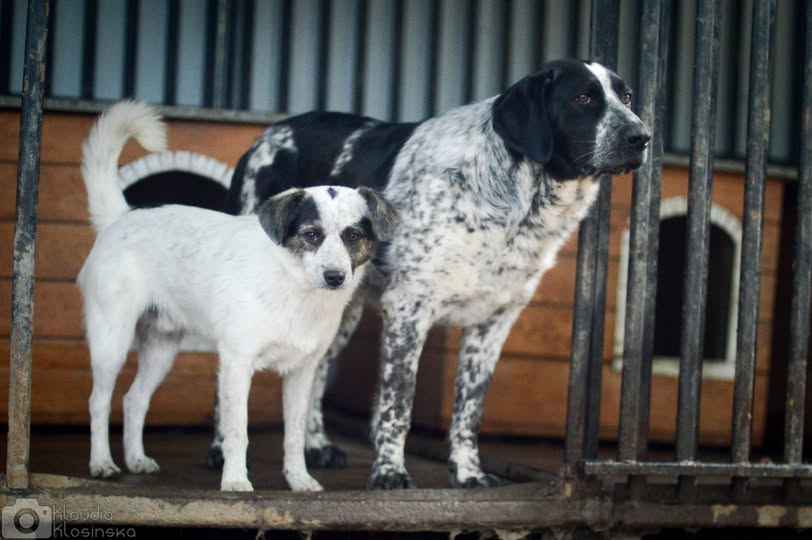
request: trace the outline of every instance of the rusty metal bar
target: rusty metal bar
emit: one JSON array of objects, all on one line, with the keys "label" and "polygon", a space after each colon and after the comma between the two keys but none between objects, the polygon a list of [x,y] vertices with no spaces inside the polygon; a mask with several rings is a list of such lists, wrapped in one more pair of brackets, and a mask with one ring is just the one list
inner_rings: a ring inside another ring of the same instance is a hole
[{"label": "rusty metal bar", "polygon": [[808,348],[810,321],[810,282],[812,278],[812,31],[812,3],[807,3],[805,16],[807,29],[804,66],[804,86],[801,127],[800,180],[798,199],[797,222],[790,328],[790,351],[788,371],[784,449],[785,462],[793,465],[802,463]]},{"label": "rusty metal bar", "polygon": [[35,251],[36,243],[37,205],[44,85],[48,14],[50,5],[48,0],[29,0],[24,65],[16,205],[17,211],[13,253],[12,322],[10,344],[8,424],[6,471],[8,488],[25,489],[29,484],[30,421]]},{"label": "rusty metal bar", "polygon": [[[687,221],[686,266],[683,301],[677,425],[677,460],[692,461],[696,458],[699,421],[705,317],[709,240],[709,224],[713,171],[713,149],[715,126],[719,47],[719,0],[699,0],[697,6],[696,33],[696,49],[694,69],[694,99],[693,104],[691,158]],[[686,495],[694,483],[691,477],[680,478],[680,491]]]},{"label": "rusty metal bar", "polygon": [[[771,29],[775,13],[775,0],[754,2],[753,10],[749,94],[749,110],[748,133],[741,260],[740,264],[739,305],[737,332],[737,353],[734,386],[732,461],[741,464],[749,462],[752,430],[752,416],[757,344],[757,327],[759,312],[760,271],[765,177],[770,130],[770,82],[769,78]],[[734,491],[741,495],[746,488],[746,478],[734,478]]]},{"label": "rusty metal bar", "polygon": [[[600,188],[597,200],[588,217],[582,222],[579,232],[579,247],[577,259],[576,289],[572,339],[572,356],[568,392],[567,429],[565,444],[565,464],[572,465],[587,455],[594,456],[597,452],[599,423],[606,279],[608,260],[609,209],[611,202],[611,178],[605,175],[599,178]],[[593,0],[591,28],[590,55],[593,60],[614,68],[616,63],[619,4],[617,0]]]},{"label": "rusty metal bar", "polygon": [[[645,430],[649,408],[649,400],[646,370],[650,371],[651,357],[646,357],[647,347],[645,341],[647,326],[653,325],[653,320],[649,320],[650,290],[649,280],[654,279],[656,287],[656,249],[657,235],[651,233],[651,228],[659,228],[659,191],[660,175],[657,166],[660,162],[653,154],[662,150],[653,145],[649,151],[650,157],[634,175],[630,225],[628,282],[625,321],[617,321],[617,325],[625,322],[623,367],[621,389],[619,440],[619,460],[635,461],[641,459],[647,445]],[[657,101],[659,89],[661,1],[657,0],[645,0],[642,7],[641,20],[640,57],[637,112],[643,122],[655,133],[659,132],[657,121]],[[655,272],[652,277],[650,265],[653,260]]]},{"label": "rusty metal bar", "polygon": [[700,462],[652,462],[586,461],[583,465],[584,474],[605,476],[612,475],[636,475],[680,477],[689,476],[693,477],[706,476],[755,478],[812,478],[812,465],[793,465],[770,463],[722,463]]},{"label": "rusty metal bar", "polygon": [[[609,236],[612,181],[611,177],[607,175],[599,178],[600,188],[596,204],[597,230],[597,251],[595,261],[594,304],[592,310],[591,337],[587,386],[585,424],[584,458],[597,458],[600,426],[600,413],[602,386],[604,327],[609,250]],[[616,0],[592,0],[592,9],[590,45],[590,58],[614,70],[617,68],[619,16],[620,3]]]}]

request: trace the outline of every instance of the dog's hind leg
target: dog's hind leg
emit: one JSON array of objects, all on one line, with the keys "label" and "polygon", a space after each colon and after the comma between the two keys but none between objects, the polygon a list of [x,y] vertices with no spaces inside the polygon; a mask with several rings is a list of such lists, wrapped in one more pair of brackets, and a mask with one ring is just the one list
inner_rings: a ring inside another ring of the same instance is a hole
[{"label": "dog's hind leg", "polygon": [[478,441],[478,435],[483,414],[484,402],[494,369],[500,355],[502,347],[522,307],[514,307],[506,310],[500,310],[489,320],[478,325],[466,328],[462,340],[456,382],[456,393],[451,426],[449,434],[451,449],[449,460],[449,474],[451,485],[455,487],[490,487],[505,483],[500,478],[483,472],[481,468]]},{"label": "dog's hind leg", "polygon": [[134,473],[154,473],[160,471],[156,461],[145,455],[143,444],[143,426],[152,395],[171,369],[180,344],[181,333],[162,333],[140,328],[145,325],[139,325],[139,335],[140,341],[138,361],[138,372],[123,401],[124,417],[123,443],[127,468]]},{"label": "dog's hind leg", "polygon": [[329,367],[345,347],[355,331],[362,316],[364,304],[363,299],[356,296],[344,312],[339,331],[323,359],[319,362],[314,381],[308,417],[305,458],[309,468],[346,468],[347,460],[346,453],[338,447],[332,444],[325,430],[322,411],[322,402],[327,382]]},{"label": "dog's hind leg", "polygon": [[122,313],[102,313],[94,299],[86,299],[87,336],[90,350],[93,379],[93,386],[89,402],[91,437],[91,446],[89,468],[92,477],[110,477],[121,473],[111,455],[109,443],[109,420],[112,396],[117,377],[126,359],[128,350],[133,337],[137,314],[131,312],[128,306],[120,305],[116,306]]}]

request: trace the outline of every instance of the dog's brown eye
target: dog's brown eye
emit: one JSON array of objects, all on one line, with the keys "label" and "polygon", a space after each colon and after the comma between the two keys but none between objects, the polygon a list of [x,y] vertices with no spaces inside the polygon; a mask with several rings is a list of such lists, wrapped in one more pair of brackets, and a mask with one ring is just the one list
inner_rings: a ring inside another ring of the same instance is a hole
[{"label": "dog's brown eye", "polygon": [[303,233],[304,238],[311,243],[316,243],[321,240],[322,235],[320,231],[313,229],[309,229]]},{"label": "dog's brown eye", "polygon": [[346,233],[345,237],[347,241],[352,242],[356,242],[362,239],[363,235],[359,231],[355,230],[348,230]]},{"label": "dog's brown eye", "polygon": [[583,93],[585,94],[579,94],[579,95],[575,97],[574,102],[579,105],[586,105],[591,103],[592,99],[592,98],[589,94]]},{"label": "dog's brown eye", "polygon": [[632,100],[632,96],[630,93],[626,93],[622,96],[621,100],[623,104],[628,106],[631,105]]}]

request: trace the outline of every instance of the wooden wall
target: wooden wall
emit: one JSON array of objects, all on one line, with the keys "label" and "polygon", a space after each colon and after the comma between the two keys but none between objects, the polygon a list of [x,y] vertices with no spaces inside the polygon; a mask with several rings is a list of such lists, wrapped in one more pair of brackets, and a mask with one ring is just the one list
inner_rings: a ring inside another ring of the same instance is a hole
[{"label": "wooden wall", "polygon": [[[81,301],[74,279],[95,237],[87,221],[85,195],[78,167],[81,144],[95,118],[87,115],[47,114],[44,122],[36,276],[33,421],[39,424],[86,424],[86,403],[90,389],[89,361],[82,331]],[[561,436],[564,428],[577,242],[574,237],[563,249],[556,267],[545,277],[531,305],[523,313],[506,344],[488,399],[483,430],[490,433]],[[151,425],[207,424],[214,393],[216,361],[212,355],[184,353],[157,394],[148,420]],[[433,331],[421,365],[415,422],[424,427],[442,430],[450,420],[459,331],[440,329]],[[0,111],[0,168],[0,353],[7,358],[10,321],[11,241],[13,233],[18,120],[16,111]],[[783,185],[770,181],[766,193],[762,294],[755,418],[757,442],[763,433],[770,354],[772,313]],[[614,187],[604,354],[604,396],[601,413],[603,436],[613,438],[616,434],[620,379],[611,362],[621,232],[626,225],[629,213],[631,181],[619,176]],[[337,367],[338,383],[330,395],[332,405],[366,415],[376,376],[378,344],[376,319],[369,316]],[[173,120],[170,124],[170,148],[202,153],[232,165],[260,133],[263,127]],[[710,381],[703,385],[702,430],[704,441],[723,445],[729,438],[732,382]],[[676,379],[656,376],[653,383],[652,434],[657,440],[671,440],[675,423]],[[279,385],[276,376],[263,374],[254,379],[250,414],[253,423],[275,423],[280,421]],[[717,174],[713,201],[740,217],[743,183],[737,175]],[[664,176],[664,198],[687,193],[687,175],[683,169],[666,169]],[[135,373],[134,358],[130,358],[118,385],[113,419],[120,422],[120,397]],[[0,415],[6,416],[7,363],[0,363]],[[122,164],[143,154],[132,142],[125,150]]]},{"label": "wooden wall", "polygon": [[[75,278],[95,238],[88,221],[85,192],[79,170],[82,143],[96,117],[87,115],[46,114],[43,127],[42,160],[40,177],[35,297],[32,422],[36,424],[88,424],[87,404],[91,383],[88,351],[84,341],[81,300]],[[185,353],[179,356],[172,372],[156,393],[147,421],[150,425],[208,424],[215,391],[216,358],[213,354]],[[11,253],[15,214],[15,195],[18,148],[19,114],[12,111],[0,111],[0,189],[0,358],[8,358],[10,323]],[[169,123],[170,147],[201,153],[233,165],[261,132],[262,126],[255,126],[176,121]],[[281,397],[278,377],[268,374],[261,374],[254,379],[250,415],[254,423],[281,423]],[[121,422],[121,398],[135,374],[135,355],[131,354],[118,383],[113,405],[113,422]],[[0,418],[7,418],[8,363],[4,360],[0,365]],[[133,142],[125,148],[122,164],[142,155],[143,151]]]}]

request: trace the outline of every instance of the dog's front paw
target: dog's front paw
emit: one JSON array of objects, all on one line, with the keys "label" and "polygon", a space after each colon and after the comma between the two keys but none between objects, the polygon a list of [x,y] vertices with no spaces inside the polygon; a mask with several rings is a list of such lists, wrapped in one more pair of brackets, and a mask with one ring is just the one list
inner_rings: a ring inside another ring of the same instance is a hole
[{"label": "dog's front paw", "polygon": [[292,491],[307,491],[316,492],[323,491],[323,488],[320,483],[307,473],[301,473],[297,474],[285,473],[286,480]]},{"label": "dog's front paw", "polygon": [[377,489],[386,490],[415,488],[416,484],[404,468],[396,468],[390,465],[384,466],[378,466],[376,463],[373,468],[368,484],[368,489]]},{"label": "dog's front paw", "polygon": [[252,484],[248,479],[240,480],[227,480],[223,479],[221,482],[221,491],[244,492],[252,492],[253,488]]},{"label": "dog's front paw", "polygon": [[121,472],[120,468],[111,460],[104,460],[96,462],[91,462],[89,466],[91,476],[97,478],[110,478],[119,475]]},{"label": "dog's front paw", "polygon": [[347,467],[347,454],[337,446],[331,445],[315,448],[309,448],[305,450],[305,455],[306,463],[309,468],[324,469],[342,469]]},{"label": "dog's front paw", "polygon": [[133,473],[140,474],[151,474],[159,472],[160,468],[157,462],[153,459],[146,456],[142,456],[126,460],[128,470]]}]

